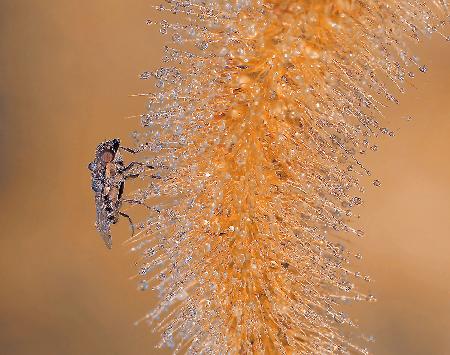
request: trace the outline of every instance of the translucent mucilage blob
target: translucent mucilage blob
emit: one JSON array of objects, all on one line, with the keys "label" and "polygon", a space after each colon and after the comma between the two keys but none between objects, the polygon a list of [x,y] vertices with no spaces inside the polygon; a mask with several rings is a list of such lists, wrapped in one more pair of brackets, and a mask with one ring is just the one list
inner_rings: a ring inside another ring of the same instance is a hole
[{"label": "translucent mucilage blob", "polygon": [[[378,135],[394,135],[384,124],[381,109],[390,102],[397,103],[396,92],[402,92],[414,76],[427,70],[407,49],[406,44],[441,31],[447,11],[447,1],[385,0],[285,0],[185,1],[169,0],[157,7],[169,20],[146,23],[157,26],[168,41],[163,59],[165,67],[142,73],[141,79],[155,79],[156,91],[148,95],[148,111],[141,117],[144,129],[134,136],[157,173],[149,179],[147,188],[137,192],[135,198],[151,207],[132,240],[134,251],[142,254],[143,263],[139,273],[140,288],[157,290],[161,302],[143,319],[162,335],[161,345],[171,346],[175,352],[224,354],[229,353],[281,354],[368,353],[352,329],[356,324],[344,313],[343,302],[375,299],[356,288],[371,279],[352,268],[362,255],[345,247],[350,237],[362,237],[363,231],[352,227],[353,208],[361,204],[361,179],[371,174],[360,159],[366,151],[378,149],[372,142]],[[370,178],[376,187],[381,181]]]}]

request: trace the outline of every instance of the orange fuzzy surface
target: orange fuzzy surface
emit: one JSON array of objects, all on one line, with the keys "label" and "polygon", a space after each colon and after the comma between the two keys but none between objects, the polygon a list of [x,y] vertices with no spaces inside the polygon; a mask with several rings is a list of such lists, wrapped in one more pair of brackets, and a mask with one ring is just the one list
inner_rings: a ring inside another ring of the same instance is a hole
[{"label": "orange fuzzy surface", "polygon": [[144,254],[145,261],[140,272],[144,284],[160,292],[161,303],[143,319],[163,333],[162,343],[178,351],[245,354],[368,353],[364,340],[352,330],[357,325],[344,313],[347,301],[373,301],[374,297],[359,290],[371,279],[354,269],[360,255],[348,247],[350,238],[361,237],[364,231],[354,228],[353,208],[361,203],[362,181],[372,174],[362,161],[366,151],[378,149],[375,142],[379,135],[394,135],[383,123],[383,108],[390,103],[397,103],[396,93],[404,91],[417,73],[425,72],[426,68],[407,50],[409,43],[442,30],[445,3],[423,5],[420,1],[251,1],[185,2],[171,1],[157,9],[174,13],[172,22],[160,22],[161,33],[170,35],[174,43],[165,49],[167,66],[147,75],[156,78],[158,90],[149,95],[149,110],[142,118],[144,129],[136,138],[140,147],[149,153],[160,175],[135,197],[150,205],[154,198],[164,198],[140,226],[140,231],[133,241],[133,250]]}]

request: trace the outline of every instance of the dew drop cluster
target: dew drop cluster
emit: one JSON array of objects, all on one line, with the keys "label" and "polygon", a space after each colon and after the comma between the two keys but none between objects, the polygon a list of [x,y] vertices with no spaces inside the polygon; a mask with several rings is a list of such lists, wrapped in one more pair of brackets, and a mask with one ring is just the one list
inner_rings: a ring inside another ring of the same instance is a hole
[{"label": "dew drop cluster", "polygon": [[350,247],[352,238],[361,238],[365,232],[355,226],[365,182],[378,188],[383,186],[364,164],[364,155],[378,150],[377,141],[380,136],[393,136],[383,115],[384,106],[398,103],[398,97],[417,75],[422,75],[428,69],[408,48],[434,33],[442,34],[448,1],[380,0],[168,0],[155,8],[161,20],[147,20],[150,29],[157,29],[166,40],[161,68],[149,68],[139,76],[153,88],[147,96],[147,111],[141,116],[142,130],[135,134],[136,143],[145,153],[155,172],[134,198],[152,207],[137,227],[138,232],[131,240],[133,251],[140,255],[139,289],[156,291],[161,301],[142,319],[162,335],[160,346],[170,346],[175,353],[204,354],[308,354],[369,353],[356,324],[346,313],[349,301],[374,301],[374,296],[362,289],[369,289],[370,277],[357,270],[361,255]]}]

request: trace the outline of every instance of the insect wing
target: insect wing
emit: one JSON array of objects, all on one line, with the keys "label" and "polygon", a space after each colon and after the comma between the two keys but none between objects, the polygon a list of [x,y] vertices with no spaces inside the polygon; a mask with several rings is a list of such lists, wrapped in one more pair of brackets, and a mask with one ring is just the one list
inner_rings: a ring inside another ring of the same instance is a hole
[{"label": "insect wing", "polygon": [[101,193],[97,193],[95,198],[96,202],[96,227],[102,238],[107,248],[110,249],[112,248],[112,238],[110,234],[110,229],[111,223],[108,218],[109,215],[106,210],[103,201],[104,197]]}]

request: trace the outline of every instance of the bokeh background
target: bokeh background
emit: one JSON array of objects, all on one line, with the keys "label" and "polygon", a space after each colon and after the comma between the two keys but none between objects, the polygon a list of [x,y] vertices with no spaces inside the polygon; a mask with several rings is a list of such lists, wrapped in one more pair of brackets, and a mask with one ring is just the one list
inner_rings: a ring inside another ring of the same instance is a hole
[{"label": "bokeh background", "polygon": [[[0,0],[0,254],[0,355],[96,354],[139,355],[169,353],[154,348],[158,338],[145,326],[136,327],[132,324],[156,302],[152,294],[139,292],[129,277],[135,270],[133,257],[119,241],[128,235],[127,222],[121,222],[114,230],[115,246],[108,252],[94,229],[94,209],[87,165],[98,142],[111,137],[127,138],[128,132],[138,128],[138,121],[126,117],[143,112],[145,101],[128,95],[149,90],[149,83],[138,81],[139,72],[159,66],[163,43],[156,29],[145,26],[145,19],[155,16],[151,0]],[[369,347],[374,354],[450,354],[450,43],[437,36],[421,44],[416,51],[429,68],[427,73],[418,75],[408,93],[401,98],[401,105],[386,111],[388,126],[396,130],[396,137],[382,140],[379,151],[366,159],[383,186],[376,188],[368,181],[361,221],[366,231],[366,238],[356,246],[364,255],[363,271],[369,273],[374,280],[370,287],[379,300],[375,303],[355,305],[353,311],[365,333],[374,335],[377,341]]]}]

